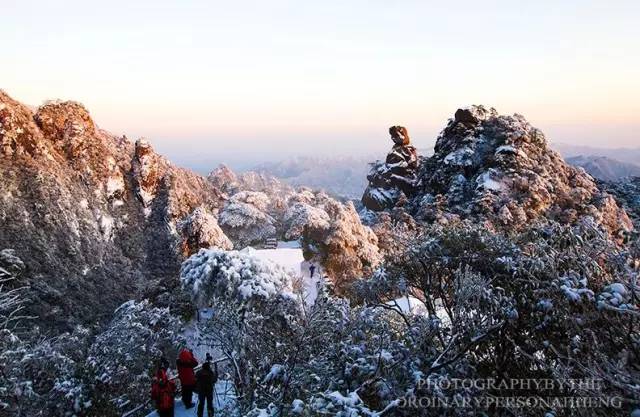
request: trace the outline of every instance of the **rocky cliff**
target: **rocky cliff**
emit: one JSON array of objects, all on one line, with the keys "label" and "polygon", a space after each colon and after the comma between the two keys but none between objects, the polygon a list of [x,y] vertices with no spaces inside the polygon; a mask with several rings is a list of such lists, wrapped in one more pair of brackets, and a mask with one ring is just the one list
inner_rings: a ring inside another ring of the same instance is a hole
[{"label": "rocky cliff", "polygon": [[[237,175],[223,165],[206,178],[177,167],[155,152],[144,138],[133,142],[100,129],[84,106],[75,102],[49,102],[33,111],[0,91],[0,249],[24,261],[24,270],[12,285],[29,287],[29,313],[40,317],[45,327],[57,330],[108,319],[117,305],[132,298],[155,297],[176,285],[180,262],[202,248],[240,249],[248,245],[262,246],[268,238],[308,240],[315,250],[307,252],[325,266],[327,273],[340,286],[351,277],[364,275],[378,260],[375,237],[370,230],[362,225],[353,206],[343,204],[324,195],[304,188],[297,190],[271,176],[251,172]],[[320,227],[314,223],[311,234],[305,235],[305,227],[316,218],[298,215],[302,202],[333,221]]]},{"label": "rocky cliff", "polygon": [[[610,195],[603,191],[584,170],[567,164],[558,153],[549,149],[543,132],[530,125],[522,115],[507,116],[498,114],[495,109],[480,106],[457,110],[437,139],[433,157],[422,159],[417,177],[418,188],[408,202],[392,206],[405,205],[408,212],[421,221],[451,222],[461,218],[474,218],[492,228],[504,227],[516,230],[541,217],[553,219],[563,223],[572,223],[588,216],[616,238],[632,229],[631,221],[625,212]],[[363,198],[366,207],[379,209],[366,202]]]},{"label": "rocky cliff", "polygon": [[[18,284],[30,286],[30,313],[43,317],[46,325],[62,328],[106,317],[124,300],[175,281],[184,249],[198,244],[203,234],[211,241],[212,231],[203,225],[203,212],[216,211],[221,204],[221,193],[206,179],[173,165],[158,154],[143,140],[132,143],[124,137],[118,137],[98,128],[84,107],[76,102],[51,102],[39,107],[35,113],[0,90],[0,222],[0,249],[10,249],[25,262],[26,268]],[[194,227],[180,227],[189,216],[196,221]],[[192,231],[200,236],[188,236]]]}]

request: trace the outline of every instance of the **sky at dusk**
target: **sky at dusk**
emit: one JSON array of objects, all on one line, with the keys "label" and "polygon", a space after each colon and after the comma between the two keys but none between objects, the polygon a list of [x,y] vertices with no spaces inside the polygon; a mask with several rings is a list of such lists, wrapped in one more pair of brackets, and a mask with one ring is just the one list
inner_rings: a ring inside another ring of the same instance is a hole
[{"label": "sky at dusk", "polygon": [[455,109],[472,104],[492,105],[502,113],[522,113],[552,141],[602,147],[640,147],[640,1],[453,1],[242,1],[61,1],[0,0],[0,87],[17,100],[36,106],[48,99],[73,99],[85,104],[100,127],[132,138],[147,137],[160,152],[182,164],[194,167],[225,161],[238,165],[302,154],[335,155],[383,152],[390,146],[386,128],[393,124],[405,124],[418,147],[429,147]]}]

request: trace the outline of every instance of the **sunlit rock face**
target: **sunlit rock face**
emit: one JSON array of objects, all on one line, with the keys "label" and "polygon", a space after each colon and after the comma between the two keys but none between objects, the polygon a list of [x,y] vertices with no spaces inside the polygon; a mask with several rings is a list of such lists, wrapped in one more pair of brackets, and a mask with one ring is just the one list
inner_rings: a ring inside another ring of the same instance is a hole
[{"label": "sunlit rock face", "polygon": [[382,259],[378,246],[378,239],[374,232],[368,227],[363,225],[352,203],[343,204],[328,197],[323,203],[317,206],[324,212],[324,216],[311,216],[316,218],[312,221],[306,220],[302,234],[302,240],[306,258],[316,261],[321,265],[324,271],[338,293],[343,294],[348,293],[351,283],[357,279],[368,276],[378,266]]},{"label": "sunlit rock face", "polygon": [[213,247],[225,250],[229,250],[233,249],[233,244],[224,233],[218,224],[218,220],[204,207],[198,207],[185,219],[179,225],[182,238],[181,244],[182,254],[185,258],[188,257],[202,249],[213,248]]},{"label": "sunlit rock face", "polygon": [[[198,215],[197,208],[213,214],[222,204],[221,193],[212,183],[190,171],[178,168],[156,153],[146,141],[130,142],[127,138],[113,135],[97,127],[85,106],[75,102],[48,102],[33,111],[0,91],[0,250],[9,250],[24,262],[25,267],[16,285],[30,287],[28,313],[38,315],[46,327],[69,328],[78,323],[90,323],[108,316],[117,305],[131,298],[146,296],[149,290],[174,283],[183,257],[183,241],[195,247],[210,242],[224,244],[229,240],[212,225],[208,216]],[[192,226],[180,229],[190,215]]]}]

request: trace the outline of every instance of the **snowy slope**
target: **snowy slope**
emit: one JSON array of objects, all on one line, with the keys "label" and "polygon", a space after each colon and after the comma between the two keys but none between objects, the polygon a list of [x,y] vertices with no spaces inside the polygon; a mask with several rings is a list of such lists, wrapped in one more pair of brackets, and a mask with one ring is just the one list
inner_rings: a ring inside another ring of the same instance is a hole
[{"label": "snowy slope", "polygon": [[304,260],[301,248],[278,248],[276,249],[265,249],[255,250],[254,255],[260,259],[271,261],[284,267],[292,272],[297,276],[301,275],[301,265]]},{"label": "snowy slope", "polygon": [[254,255],[260,259],[270,261],[282,266],[294,273],[295,276],[301,277],[304,288],[305,300],[307,304],[312,304],[315,300],[317,296],[317,286],[323,274],[320,265],[314,265],[315,269],[313,279],[310,275],[310,263],[304,260],[301,247],[298,241],[291,242],[279,242],[277,249],[263,249],[254,251]]}]

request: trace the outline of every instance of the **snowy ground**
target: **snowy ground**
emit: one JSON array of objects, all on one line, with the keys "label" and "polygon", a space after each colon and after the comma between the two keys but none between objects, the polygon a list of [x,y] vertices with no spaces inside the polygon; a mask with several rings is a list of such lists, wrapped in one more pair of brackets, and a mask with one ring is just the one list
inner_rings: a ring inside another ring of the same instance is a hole
[{"label": "snowy ground", "polygon": [[261,249],[253,251],[253,254],[260,259],[265,260],[269,260],[286,268],[298,276],[301,271],[301,264],[304,260],[301,248],[288,248],[267,249]]},{"label": "snowy ground", "polygon": [[304,260],[301,247],[298,241],[285,242],[279,241],[277,249],[262,249],[254,251],[254,255],[259,258],[264,260],[268,260],[280,265],[291,271],[294,275],[301,278],[307,304],[312,304],[315,300],[317,296],[317,287],[323,274],[320,265],[314,264],[315,268],[313,277],[310,276],[310,271],[311,263]]},{"label": "snowy ground", "polygon": [[[416,315],[428,316],[429,314],[424,304],[418,299],[412,296],[405,296],[386,302],[386,304],[399,310],[404,313],[410,313]],[[436,316],[439,319],[443,325],[449,326],[451,322],[450,318],[447,313],[440,300],[436,300],[435,310]]]},{"label": "snowy ground", "polygon": [[405,313],[422,314],[427,314],[426,310],[423,303],[418,299],[414,297],[410,296],[404,296],[388,302],[385,304],[401,309],[399,310]]}]

